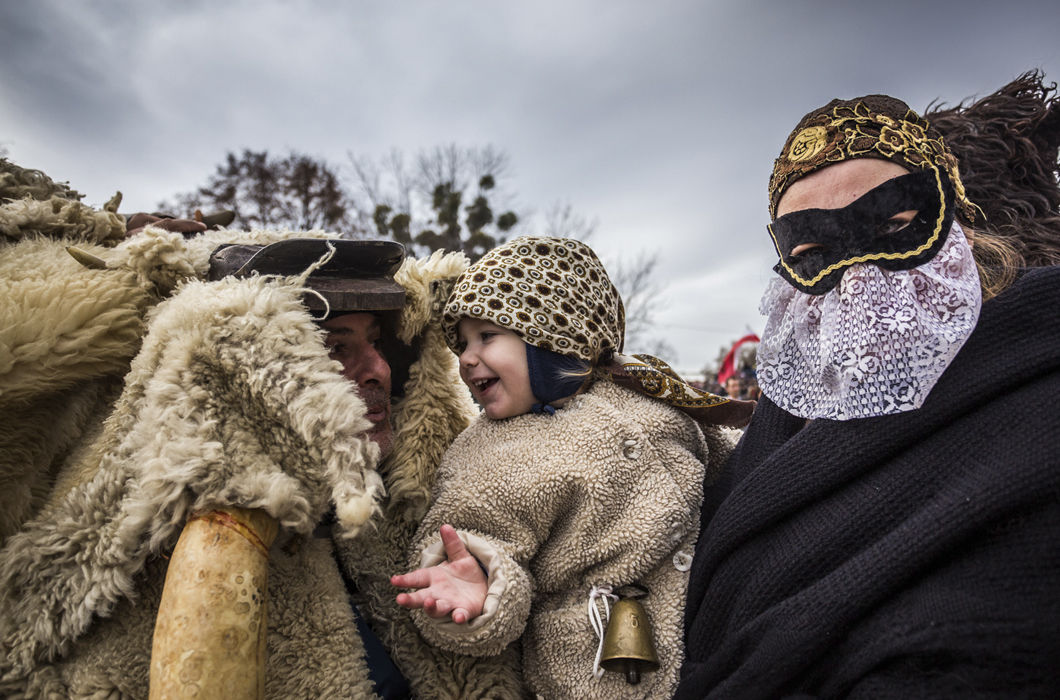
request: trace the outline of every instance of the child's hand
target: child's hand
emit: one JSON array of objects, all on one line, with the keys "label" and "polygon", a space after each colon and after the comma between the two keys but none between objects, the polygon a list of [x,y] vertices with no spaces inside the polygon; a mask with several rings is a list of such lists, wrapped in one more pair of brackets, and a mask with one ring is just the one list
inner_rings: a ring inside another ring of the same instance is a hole
[{"label": "child's hand", "polygon": [[487,591],[486,575],[475,558],[469,553],[453,527],[442,524],[440,531],[442,542],[446,553],[447,561],[435,566],[415,570],[403,575],[396,575],[391,578],[391,583],[398,587],[419,589],[411,593],[401,593],[396,598],[397,604],[409,609],[422,608],[429,617],[441,618],[451,614],[454,623],[463,624],[481,614]]}]

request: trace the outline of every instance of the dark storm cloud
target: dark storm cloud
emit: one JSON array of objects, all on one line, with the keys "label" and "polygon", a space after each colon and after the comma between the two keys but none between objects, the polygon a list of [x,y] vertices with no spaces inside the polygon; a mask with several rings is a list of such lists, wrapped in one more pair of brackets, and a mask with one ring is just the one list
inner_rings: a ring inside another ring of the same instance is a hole
[{"label": "dark storm cloud", "polygon": [[71,12],[68,7],[46,2],[0,4],[0,61],[4,67],[0,75],[0,89],[11,118],[35,124],[40,136],[46,138],[54,132],[66,132],[75,125],[81,132],[106,138],[129,127],[141,113],[137,100],[123,80],[123,64],[134,57],[120,55],[124,35],[131,30],[122,14],[99,2],[95,12]]}]

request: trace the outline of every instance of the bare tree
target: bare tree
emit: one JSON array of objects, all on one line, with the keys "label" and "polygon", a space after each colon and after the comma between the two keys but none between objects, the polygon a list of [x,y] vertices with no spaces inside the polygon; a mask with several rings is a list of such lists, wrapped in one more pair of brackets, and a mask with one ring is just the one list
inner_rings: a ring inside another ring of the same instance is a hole
[{"label": "bare tree", "polygon": [[441,249],[462,251],[474,260],[504,239],[518,222],[520,217],[510,210],[495,216],[495,202],[509,199],[496,183],[508,170],[508,155],[490,146],[465,148],[451,144],[420,152],[414,157],[412,167],[400,151],[391,151],[388,157],[378,161],[349,153],[349,158],[355,181],[354,188],[356,209],[369,213],[368,218],[379,235],[392,238],[424,252]]},{"label": "bare tree", "polygon": [[508,174],[509,162],[507,154],[489,145],[480,148],[474,147],[465,148],[452,144],[418,152],[416,159],[418,179],[417,183],[422,193],[432,191],[437,184],[450,183],[454,189],[465,190],[487,174],[500,179]]},{"label": "bare tree", "polygon": [[[410,226],[414,203],[417,199],[416,178],[409,172],[404,154],[399,149],[391,149],[387,156],[378,161],[373,159],[348,153],[348,158],[353,174],[351,195],[354,209],[363,228],[376,231],[385,237],[392,237],[406,245],[411,244]],[[404,218],[391,227],[391,218],[402,214]],[[427,211],[416,211],[416,216],[422,217],[427,215]]]},{"label": "bare tree", "polygon": [[598,224],[598,219],[588,219],[574,211],[572,205],[568,203],[555,202],[544,212],[544,226],[543,235],[564,238],[568,237],[586,242],[595,234]]},{"label": "bare tree", "polygon": [[660,282],[656,273],[659,261],[658,254],[642,254],[610,260],[607,265],[612,280],[622,296],[626,313],[626,336],[625,347],[628,352],[647,352],[672,360],[676,353],[672,345],[654,333],[655,316],[663,299],[664,285]]},{"label": "bare tree", "polygon": [[270,157],[267,151],[256,152],[246,149],[238,156],[230,151],[206,184],[193,192],[176,195],[173,202],[160,202],[159,209],[186,213],[194,210],[227,209],[235,212],[234,226],[242,228],[288,228],[294,230],[326,229],[355,235],[357,217],[352,214],[348,195],[335,170],[324,161],[293,152],[282,158]]}]

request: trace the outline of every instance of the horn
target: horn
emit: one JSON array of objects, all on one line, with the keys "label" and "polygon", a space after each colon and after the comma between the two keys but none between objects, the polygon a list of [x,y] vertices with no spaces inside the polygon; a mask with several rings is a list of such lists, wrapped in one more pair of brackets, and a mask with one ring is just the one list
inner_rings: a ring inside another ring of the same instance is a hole
[{"label": "horn", "polygon": [[659,664],[653,643],[649,618],[640,602],[631,598],[621,598],[612,608],[604,639],[600,664],[605,670],[623,673],[629,684],[639,684],[641,672],[657,670]]},{"label": "horn", "polygon": [[278,533],[279,523],[264,511],[228,507],[194,514],[185,526],[170,557],[152,640],[149,676],[148,697],[154,700],[194,696],[211,700],[257,700],[265,697],[265,672],[267,661],[268,558],[270,546]]},{"label": "horn", "polygon": [[224,210],[208,214],[202,214],[201,210],[195,210],[195,220],[200,222],[206,225],[207,229],[216,229],[220,227],[226,227],[234,221],[236,213],[234,210]]},{"label": "horn", "polygon": [[91,269],[106,269],[107,266],[104,260],[83,250],[73,246],[67,246],[66,250],[76,261],[85,267]]}]

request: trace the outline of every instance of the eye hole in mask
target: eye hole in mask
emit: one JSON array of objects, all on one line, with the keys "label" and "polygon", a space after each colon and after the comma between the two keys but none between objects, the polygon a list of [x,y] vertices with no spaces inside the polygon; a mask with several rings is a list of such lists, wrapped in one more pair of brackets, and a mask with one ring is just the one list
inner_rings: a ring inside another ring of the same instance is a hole
[{"label": "eye hole in mask", "polygon": [[954,189],[943,173],[928,169],[895,178],[881,184],[847,206],[839,209],[810,209],[794,212],[778,218],[768,228],[780,258],[774,270],[800,291],[815,295],[825,294],[836,286],[847,268],[858,263],[869,262],[889,270],[911,269],[931,260],[944,243],[954,218]]},{"label": "eye hole in mask", "polygon": [[912,224],[919,212],[913,210],[896,215],[876,227],[876,235],[881,236],[897,233]]},{"label": "eye hole in mask", "polygon": [[[876,236],[884,236],[896,233],[912,224],[914,219],[919,212],[912,210],[898,214],[877,226],[876,231]],[[789,254],[788,257],[792,259],[797,259],[807,252],[814,249],[823,248],[822,244],[816,243],[803,243],[794,247]]]}]

